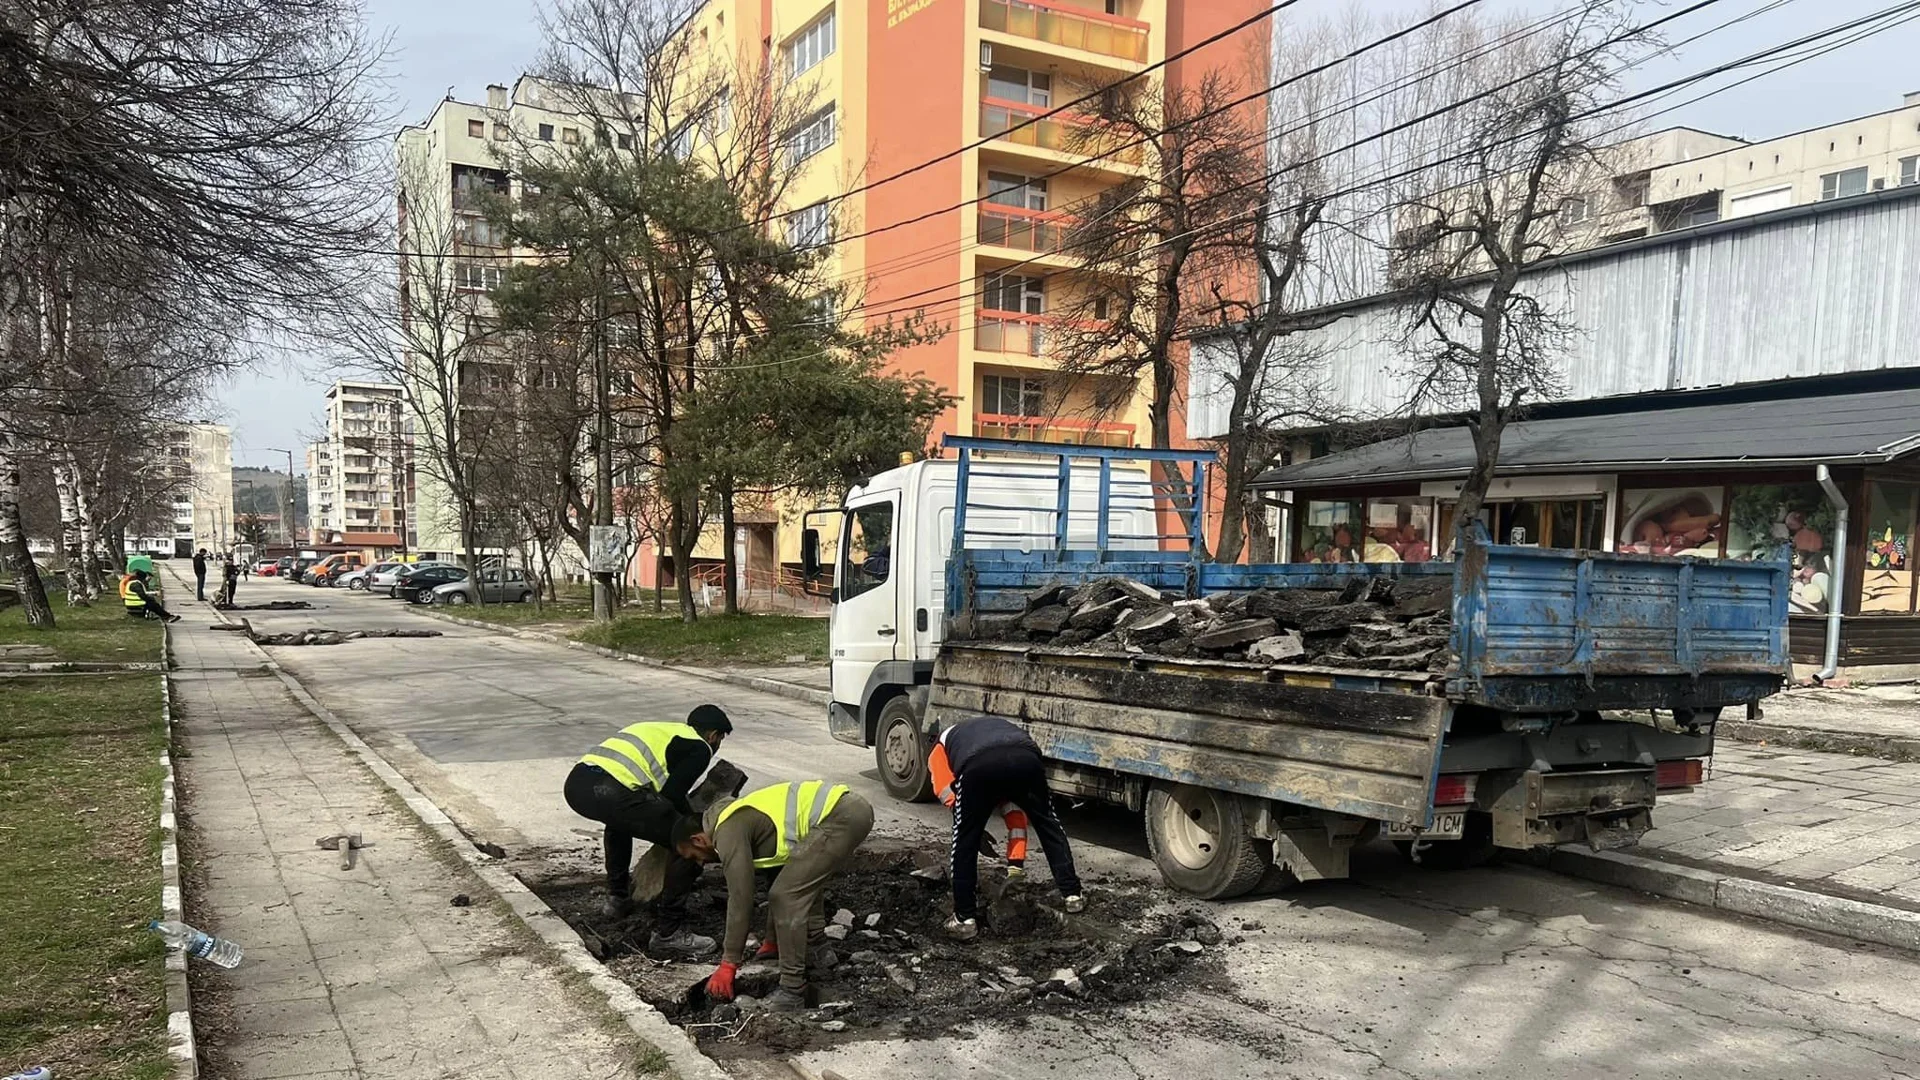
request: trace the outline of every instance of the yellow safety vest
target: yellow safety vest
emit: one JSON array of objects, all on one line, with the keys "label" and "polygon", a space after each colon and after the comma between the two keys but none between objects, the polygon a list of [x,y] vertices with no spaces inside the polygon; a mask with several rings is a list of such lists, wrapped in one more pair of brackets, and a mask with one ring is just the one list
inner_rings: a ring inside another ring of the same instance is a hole
[{"label": "yellow safety vest", "polygon": [[825,781],[814,780],[773,785],[747,794],[737,799],[722,811],[714,826],[716,832],[732,814],[744,807],[750,807],[763,813],[774,823],[776,831],[776,849],[773,857],[754,859],[753,866],[757,869],[771,869],[786,865],[793,846],[799,843],[832,809],[850,789],[842,784],[829,786]]},{"label": "yellow safety vest", "polygon": [[676,738],[701,740],[701,735],[686,723],[646,722],[628,726],[582,757],[581,761],[604,770],[629,788],[637,790],[650,788],[657,791],[665,786],[668,776],[665,760],[668,745]]},{"label": "yellow safety vest", "polygon": [[145,601],[131,589],[136,579],[130,574],[121,576],[119,591],[124,607],[137,609],[146,607]]}]

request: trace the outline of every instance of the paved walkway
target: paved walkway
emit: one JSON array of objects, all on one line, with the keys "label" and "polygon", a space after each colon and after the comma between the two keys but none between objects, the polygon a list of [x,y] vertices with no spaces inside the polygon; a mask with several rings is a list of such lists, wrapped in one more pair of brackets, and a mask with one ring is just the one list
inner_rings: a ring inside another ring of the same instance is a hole
[{"label": "paved walkway", "polygon": [[[201,972],[211,1000],[199,1019],[207,1075],[222,1080],[374,1080],[635,1076],[637,1044],[601,1002],[565,982],[525,929],[496,907],[483,884],[403,807],[330,731],[314,720],[237,634],[209,630],[209,608],[186,598],[173,631],[175,703],[185,815],[196,842],[189,888],[193,916],[246,948],[245,962],[231,972]],[[336,853],[315,848],[316,837],[358,831],[370,845],[343,871]],[[472,907],[450,906],[462,892],[473,899]]]}]

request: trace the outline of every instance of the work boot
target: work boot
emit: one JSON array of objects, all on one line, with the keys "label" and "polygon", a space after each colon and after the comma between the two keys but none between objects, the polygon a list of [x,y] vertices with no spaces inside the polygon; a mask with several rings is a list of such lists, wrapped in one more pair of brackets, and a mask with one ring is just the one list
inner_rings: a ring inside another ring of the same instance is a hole
[{"label": "work boot", "polygon": [[956,914],[948,919],[945,925],[945,931],[950,938],[963,941],[972,941],[977,937],[978,931],[977,919],[973,918],[962,918]]},{"label": "work boot", "polygon": [[691,957],[699,957],[711,952],[717,946],[714,938],[696,934],[690,931],[683,930],[671,935],[663,935],[656,932],[650,937],[648,948],[649,953],[674,954]]},{"label": "work boot", "polygon": [[623,920],[631,916],[636,908],[630,896],[626,895],[611,895],[604,900],[600,910],[601,917],[610,920]]},{"label": "work boot", "polygon": [[803,1013],[808,1011],[804,991],[795,991],[782,986],[761,1001],[761,1011],[780,1014]]},{"label": "work boot", "polygon": [[1075,894],[1064,897],[1064,905],[1067,913],[1076,914],[1084,912],[1087,905],[1084,895]]}]

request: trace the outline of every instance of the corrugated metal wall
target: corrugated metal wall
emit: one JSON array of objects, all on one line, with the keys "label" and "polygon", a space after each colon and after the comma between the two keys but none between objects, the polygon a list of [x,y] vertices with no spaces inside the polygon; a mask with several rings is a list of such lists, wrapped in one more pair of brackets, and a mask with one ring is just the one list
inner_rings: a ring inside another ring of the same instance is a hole
[{"label": "corrugated metal wall", "polygon": [[[1528,288],[1579,330],[1567,344],[1560,367],[1566,398],[1582,399],[1904,367],[1920,367],[1920,198],[1896,198],[1681,239],[1540,272]],[[1411,314],[1404,306],[1384,303],[1356,311],[1310,337],[1323,365],[1321,381],[1332,404],[1359,418],[1405,411],[1421,346],[1432,338],[1406,334]],[[1196,341],[1189,384],[1188,436],[1203,439],[1223,433],[1227,411],[1221,368],[1230,350],[1218,342]]]}]

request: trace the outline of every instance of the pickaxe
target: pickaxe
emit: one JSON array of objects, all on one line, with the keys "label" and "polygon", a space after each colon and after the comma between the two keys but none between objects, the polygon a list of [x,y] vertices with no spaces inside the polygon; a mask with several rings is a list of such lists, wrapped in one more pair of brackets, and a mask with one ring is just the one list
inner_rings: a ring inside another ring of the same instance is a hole
[{"label": "pickaxe", "polygon": [[367,846],[359,832],[353,833],[344,833],[321,837],[316,840],[316,847],[337,849],[341,856],[341,869],[350,870],[353,866],[353,851]]}]

